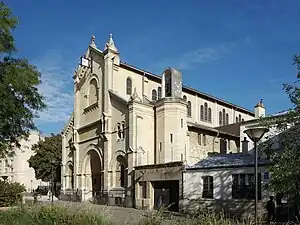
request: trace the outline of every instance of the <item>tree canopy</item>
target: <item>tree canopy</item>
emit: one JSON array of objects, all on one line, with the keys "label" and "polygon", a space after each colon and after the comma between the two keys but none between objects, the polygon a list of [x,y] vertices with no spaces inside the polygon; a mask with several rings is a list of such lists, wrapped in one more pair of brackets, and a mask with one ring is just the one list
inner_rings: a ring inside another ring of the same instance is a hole
[{"label": "tree canopy", "polygon": [[35,174],[36,178],[45,181],[50,181],[52,174],[52,165],[53,167],[53,177],[55,182],[60,182],[61,161],[62,139],[61,134],[51,134],[51,136],[47,137],[46,136],[44,140],[40,140],[37,144],[33,145],[32,149],[35,154],[29,158],[29,166],[35,170]]},{"label": "tree canopy", "polygon": [[11,10],[1,1],[0,4],[0,30],[1,28],[0,37],[0,51],[1,53],[6,52],[11,52],[15,50],[14,39],[11,32],[17,25],[18,24],[18,20],[12,16]]},{"label": "tree canopy", "polygon": [[277,140],[279,148],[275,152],[273,147],[274,142],[274,138],[269,138],[264,145],[264,149],[270,156],[271,162],[270,171],[271,175],[270,177],[269,188],[276,193],[280,193],[286,196],[289,195],[300,195],[300,119],[300,55],[295,55],[294,60],[294,64],[297,70],[296,81],[290,84],[284,84],[282,89],[287,93],[292,104],[292,108],[288,110],[285,114],[276,117],[263,119],[262,122],[271,127],[275,128],[278,134],[277,136]]},{"label": "tree canopy", "polygon": [[12,54],[16,50],[12,30],[16,27],[18,22],[16,18],[13,17],[10,9],[2,2],[0,2],[0,158],[8,154],[13,153],[12,148],[14,146],[19,146],[19,140],[24,137],[28,137],[30,130],[37,129],[34,123],[34,119],[38,117],[37,113],[46,107],[43,96],[38,91],[37,87],[41,82],[40,78],[41,76],[36,67],[30,64],[27,60],[22,58],[18,59],[13,57]]}]

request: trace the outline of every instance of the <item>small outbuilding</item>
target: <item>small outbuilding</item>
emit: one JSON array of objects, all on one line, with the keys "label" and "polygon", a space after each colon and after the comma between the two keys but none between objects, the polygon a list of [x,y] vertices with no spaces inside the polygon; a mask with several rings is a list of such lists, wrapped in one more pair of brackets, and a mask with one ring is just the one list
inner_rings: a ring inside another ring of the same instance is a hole
[{"label": "small outbuilding", "polygon": [[[254,157],[253,154],[233,153],[231,154],[215,154],[211,155],[205,159],[200,161],[194,165],[185,167],[183,174],[183,197],[180,203],[181,212],[191,212],[205,206],[218,212],[222,211],[229,215],[242,217],[254,213],[255,193]],[[259,204],[258,209],[260,213],[265,213],[265,205],[269,198],[269,193],[265,190],[264,185],[269,180],[269,174],[267,170],[267,166],[270,160],[264,159],[258,159],[258,192]]]}]

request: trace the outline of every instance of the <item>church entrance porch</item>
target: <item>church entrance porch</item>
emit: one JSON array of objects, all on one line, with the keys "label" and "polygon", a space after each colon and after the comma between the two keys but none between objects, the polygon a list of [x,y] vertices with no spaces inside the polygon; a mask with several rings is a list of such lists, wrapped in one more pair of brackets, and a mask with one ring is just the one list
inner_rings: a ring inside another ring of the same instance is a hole
[{"label": "church entrance porch", "polygon": [[171,211],[179,211],[179,200],[182,196],[182,172],[184,167],[182,162],[172,162],[163,164],[149,165],[135,167],[135,202],[136,208],[141,209],[157,209],[163,206],[167,207]]},{"label": "church entrance porch", "polygon": [[155,181],[153,182],[154,194],[154,208],[157,209],[164,207],[168,208],[168,210],[173,211],[179,211],[179,180],[172,180],[168,181]]}]

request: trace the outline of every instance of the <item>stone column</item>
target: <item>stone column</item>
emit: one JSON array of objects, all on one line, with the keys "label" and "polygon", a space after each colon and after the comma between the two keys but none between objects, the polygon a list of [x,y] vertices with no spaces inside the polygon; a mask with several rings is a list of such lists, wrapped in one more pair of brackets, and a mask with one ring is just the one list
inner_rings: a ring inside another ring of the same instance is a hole
[{"label": "stone column", "polygon": [[155,205],[154,206],[155,201],[154,194],[154,187],[152,182],[149,182],[149,201],[150,199],[149,205],[149,209],[154,209]]},{"label": "stone column", "polygon": [[70,177],[71,176],[67,175],[65,177],[66,184],[65,182],[65,188],[68,189],[70,188]]}]

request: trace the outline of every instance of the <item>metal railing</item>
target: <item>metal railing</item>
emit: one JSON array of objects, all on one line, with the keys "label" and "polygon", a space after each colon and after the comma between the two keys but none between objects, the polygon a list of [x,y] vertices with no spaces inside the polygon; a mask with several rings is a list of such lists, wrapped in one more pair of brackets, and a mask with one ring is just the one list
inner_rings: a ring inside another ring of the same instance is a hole
[{"label": "metal railing", "polygon": [[108,203],[108,192],[104,190],[102,190],[94,192],[93,197],[93,202],[94,204],[107,205]]}]

